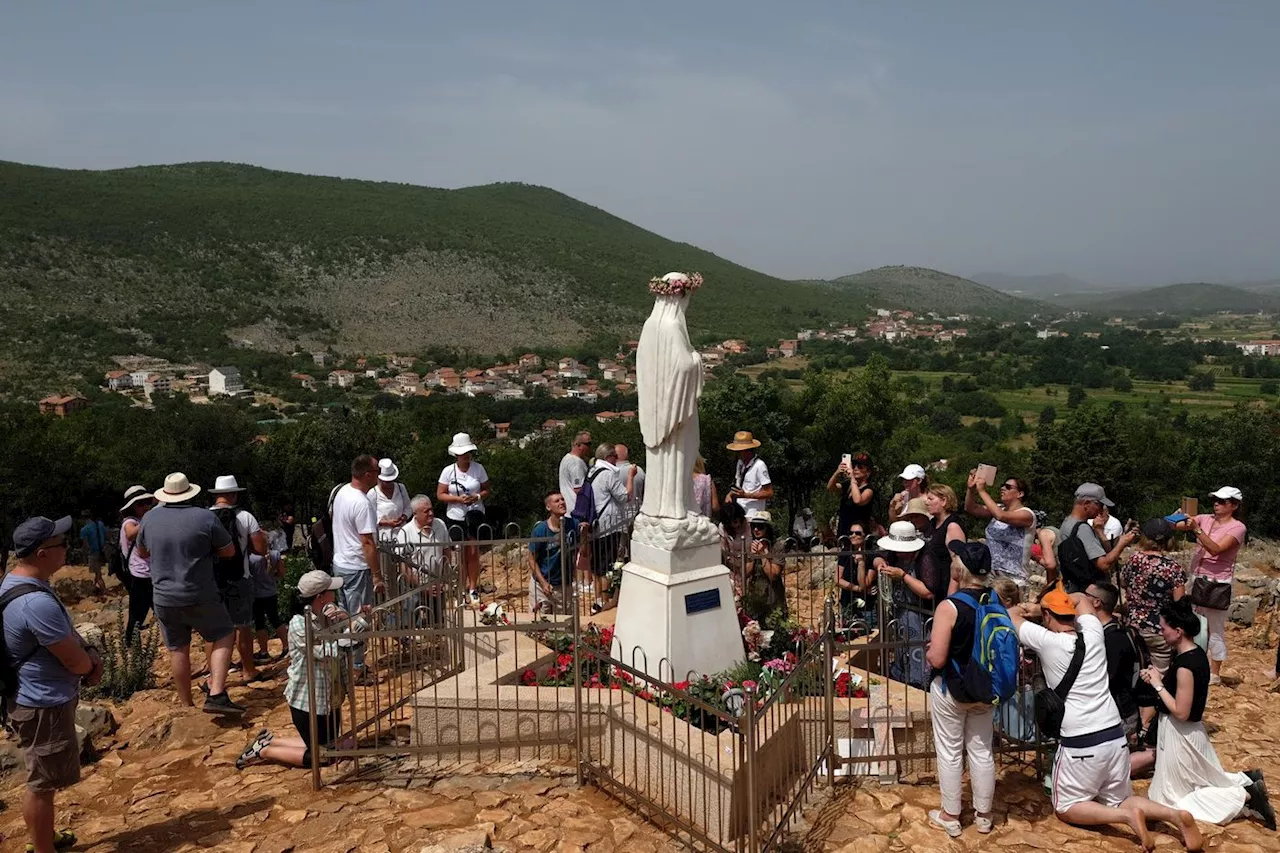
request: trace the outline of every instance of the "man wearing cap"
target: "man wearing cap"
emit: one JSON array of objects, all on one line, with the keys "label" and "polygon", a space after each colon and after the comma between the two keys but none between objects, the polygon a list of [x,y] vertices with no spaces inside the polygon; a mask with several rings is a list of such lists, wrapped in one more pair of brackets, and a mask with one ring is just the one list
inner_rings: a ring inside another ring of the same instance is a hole
[{"label": "man wearing cap", "polygon": [[221,598],[236,629],[236,645],[239,650],[244,679],[255,680],[259,677],[253,658],[253,621],[254,583],[250,560],[250,555],[265,556],[268,552],[266,536],[256,518],[248,511],[237,507],[239,495],[244,490],[233,475],[218,476],[214,488],[208,492],[216,498],[212,511],[222,525],[232,537],[236,553],[235,559],[242,563],[243,571],[239,578],[222,582],[219,586]]},{"label": "man wearing cap", "polygon": [[899,476],[903,483],[903,490],[894,495],[890,502],[889,509],[889,519],[891,523],[900,519],[906,506],[911,500],[923,497],[927,487],[927,477],[925,469],[921,465],[912,463],[906,466]]},{"label": "man wearing cap", "polygon": [[211,510],[192,504],[192,500],[202,491],[181,472],[167,476],[163,488],[153,494],[158,505],[144,516],[137,536],[137,549],[150,563],[153,591],[154,612],[171,659],[172,675],[182,706],[192,706],[190,646],[193,630],[212,646],[209,655],[209,694],[202,709],[209,713],[233,715],[243,714],[245,708],[231,701],[225,689],[236,630],[219,593],[214,572],[214,558],[235,557],[236,544]]},{"label": "man wearing cap", "polygon": [[754,513],[767,510],[768,502],[775,495],[767,465],[754,451],[761,446],[761,442],[753,437],[752,433],[746,430],[735,433],[734,440],[726,445],[727,449],[737,453],[738,459],[735,468],[734,486],[730,488],[726,499],[737,502],[749,518]]},{"label": "man wearing cap", "polygon": [[[1058,543],[1058,571],[1068,593],[1082,593],[1093,580],[1108,580],[1110,572],[1125,550],[1136,538],[1137,532],[1133,530],[1123,533],[1108,550],[1091,523],[1104,508],[1115,506],[1107,497],[1102,486],[1094,483],[1084,483],[1076,491],[1072,512],[1062,521]],[[1075,565],[1069,560],[1064,560],[1064,548],[1066,541],[1074,536],[1082,544],[1087,566]]]},{"label": "man wearing cap", "polygon": [[80,780],[79,746],[75,729],[75,716],[81,680],[90,685],[98,684],[102,674],[102,662],[97,651],[79,636],[49,581],[65,563],[72,520],[70,515],[55,521],[42,517],[30,518],[19,525],[12,536],[17,563],[0,584],[0,601],[8,663],[17,673],[17,693],[9,699],[9,719],[22,748],[27,770],[27,788],[23,801],[23,815],[30,834],[32,848],[40,853],[53,853],[56,844],[74,843],[74,835],[54,831],[54,793]]},{"label": "man wearing cap", "polygon": [[[1070,668],[1078,640],[1083,643],[1083,660],[1074,683],[1067,694],[1058,749],[1054,765],[1052,802],[1059,819],[1078,826],[1127,825],[1136,833],[1144,850],[1153,848],[1147,820],[1164,821],[1181,828],[1188,849],[1199,849],[1201,839],[1193,817],[1188,812],[1171,809],[1132,794],[1129,751],[1121,717],[1110,691],[1104,629],[1089,599],[1082,594],[1069,595],[1056,586],[1038,603],[1022,603],[1008,610],[1022,645],[1038,653],[1048,687],[1056,688]],[[1043,617],[1043,627],[1029,620]]]}]

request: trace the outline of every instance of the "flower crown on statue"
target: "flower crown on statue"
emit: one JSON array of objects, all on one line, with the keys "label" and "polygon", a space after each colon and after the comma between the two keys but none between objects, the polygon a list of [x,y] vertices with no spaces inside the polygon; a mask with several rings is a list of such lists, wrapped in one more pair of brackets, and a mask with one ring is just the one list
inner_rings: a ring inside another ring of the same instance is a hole
[{"label": "flower crown on statue", "polygon": [[695,272],[690,274],[674,272],[662,277],[654,277],[649,282],[649,290],[656,295],[680,296],[693,291],[701,287],[703,281],[700,273]]}]

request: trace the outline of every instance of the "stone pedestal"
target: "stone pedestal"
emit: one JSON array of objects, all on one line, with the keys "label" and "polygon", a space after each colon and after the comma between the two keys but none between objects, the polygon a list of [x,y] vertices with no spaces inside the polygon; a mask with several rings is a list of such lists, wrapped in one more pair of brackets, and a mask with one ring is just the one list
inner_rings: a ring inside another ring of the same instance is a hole
[{"label": "stone pedestal", "polygon": [[614,657],[663,682],[679,682],[693,675],[711,674],[725,669],[744,659],[745,652],[737,618],[729,569],[720,564],[719,543],[709,544],[705,542],[691,546],[669,548],[632,540],[632,560],[624,568],[615,626]]}]

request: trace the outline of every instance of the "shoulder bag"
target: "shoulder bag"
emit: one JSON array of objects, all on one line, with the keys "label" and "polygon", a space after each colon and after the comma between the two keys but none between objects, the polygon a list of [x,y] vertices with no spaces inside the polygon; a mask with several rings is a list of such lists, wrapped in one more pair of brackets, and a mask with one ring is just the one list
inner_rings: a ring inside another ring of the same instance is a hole
[{"label": "shoulder bag", "polygon": [[1065,711],[1065,702],[1081,669],[1085,654],[1085,644],[1083,635],[1077,628],[1075,648],[1070,664],[1060,683],[1055,688],[1041,687],[1034,695],[1034,710],[1037,723],[1043,736],[1052,739],[1060,738]]}]

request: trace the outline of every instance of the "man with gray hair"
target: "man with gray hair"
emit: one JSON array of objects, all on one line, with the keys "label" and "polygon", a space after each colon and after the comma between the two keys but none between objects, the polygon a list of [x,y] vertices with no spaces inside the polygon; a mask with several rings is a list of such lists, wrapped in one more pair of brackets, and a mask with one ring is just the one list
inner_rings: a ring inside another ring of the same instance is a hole
[{"label": "man with gray hair", "polygon": [[604,600],[607,587],[606,575],[621,552],[626,516],[627,501],[634,489],[635,466],[629,469],[625,481],[617,466],[618,457],[615,445],[602,442],[595,450],[596,465],[591,475],[596,514],[594,525],[584,525],[590,532],[592,555],[591,564],[596,598],[592,606],[592,613],[597,614],[605,608]]},{"label": "man with gray hair", "polygon": [[[432,501],[425,494],[419,494],[410,499],[411,519],[396,531],[396,542],[404,554],[400,564],[401,579],[408,590],[429,583],[424,604],[428,618],[433,624],[437,624],[443,613],[445,597],[449,588],[449,580],[446,576],[452,544],[447,526],[443,520],[435,517]],[[410,599],[403,610],[406,617],[411,616],[418,605]],[[406,624],[412,624],[412,619],[405,618]]]},{"label": "man with gray hair", "polygon": [[587,459],[590,453],[591,434],[585,431],[575,434],[570,451],[562,458],[559,468],[559,492],[564,496],[568,514],[573,512],[576,497],[586,479],[588,471]]}]

